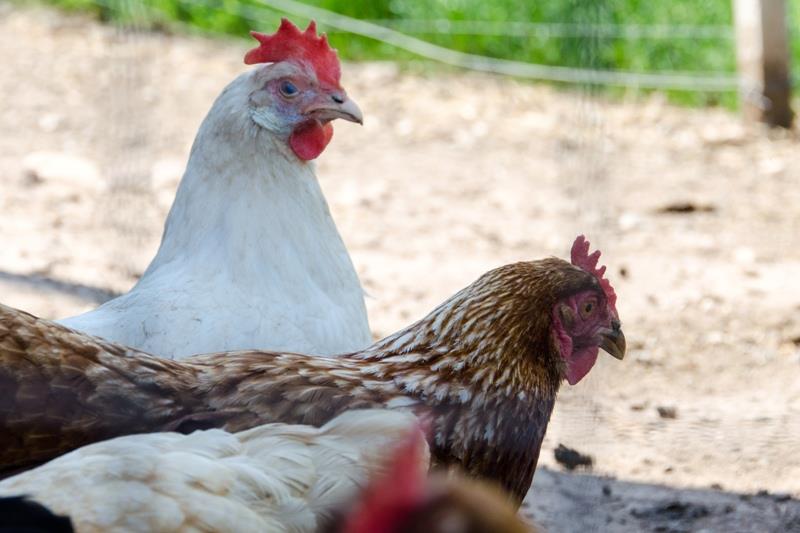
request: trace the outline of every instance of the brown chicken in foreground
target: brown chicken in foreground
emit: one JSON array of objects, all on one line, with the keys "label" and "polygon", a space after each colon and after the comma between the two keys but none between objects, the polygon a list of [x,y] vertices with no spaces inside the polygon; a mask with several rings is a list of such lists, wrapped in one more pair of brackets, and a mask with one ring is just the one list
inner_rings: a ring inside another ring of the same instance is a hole
[{"label": "brown chicken in foreground", "polygon": [[412,432],[401,444],[387,463],[382,473],[377,473],[350,504],[334,515],[334,519],[321,533],[535,533],[538,529],[527,525],[518,517],[516,509],[501,490],[489,483],[467,478],[457,472],[428,474],[419,467],[427,466],[425,442]]},{"label": "brown chicken in foreground", "polygon": [[269,421],[320,425],[349,409],[383,407],[411,410],[431,421],[431,457],[438,466],[458,465],[471,475],[500,483],[520,504],[530,486],[546,428],[562,378],[575,385],[592,368],[600,347],[621,360],[625,350],[612,287],[603,277],[604,268],[596,268],[599,252],[588,255],[589,245],[581,235],[572,247],[572,264],[556,258],[512,264],[488,272],[413,325],[378,342],[366,350],[337,358],[254,351],[202,355],[179,361],[165,360],[76,332],[7,307],[0,307],[0,468],[7,471],[44,461],[80,446],[124,434],[217,427],[237,432]]}]

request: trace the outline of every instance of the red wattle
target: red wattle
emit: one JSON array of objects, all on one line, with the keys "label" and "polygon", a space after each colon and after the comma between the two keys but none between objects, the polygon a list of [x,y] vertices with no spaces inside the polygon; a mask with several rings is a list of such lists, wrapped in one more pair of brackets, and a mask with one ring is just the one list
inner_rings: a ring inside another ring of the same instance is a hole
[{"label": "red wattle", "polygon": [[580,381],[589,372],[596,362],[598,355],[598,348],[593,346],[573,353],[570,357],[566,358],[567,368],[565,377],[570,385],[574,385]]},{"label": "red wattle", "polygon": [[291,133],[289,140],[289,145],[298,158],[306,161],[315,159],[321,154],[333,136],[333,126],[329,123],[323,125],[318,121],[312,120],[301,124]]}]

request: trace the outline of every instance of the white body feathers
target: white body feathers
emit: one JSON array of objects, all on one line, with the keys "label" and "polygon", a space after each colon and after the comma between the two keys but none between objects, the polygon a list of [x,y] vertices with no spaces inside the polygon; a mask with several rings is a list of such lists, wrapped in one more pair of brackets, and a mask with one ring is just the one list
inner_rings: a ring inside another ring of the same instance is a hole
[{"label": "white body feathers", "polygon": [[159,251],[133,290],[87,313],[59,321],[65,326],[165,357],[180,358],[199,353],[255,348],[328,355],[358,350],[371,343],[362,289],[350,258],[333,221],[310,162],[301,162],[277,136],[254,123],[248,99],[257,82],[257,68],[239,76],[219,96],[200,128],[166,225]]},{"label": "white body feathers", "polygon": [[[0,482],[0,496],[26,495],[57,514],[70,516],[77,532],[181,532],[204,531],[245,533],[250,532],[315,532],[331,513],[349,502],[374,474],[381,472],[394,449],[416,426],[416,418],[408,413],[380,410],[346,412],[320,428],[299,425],[269,424],[235,434],[215,429],[190,434],[160,433],[125,436],[83,447],[36,468]],[[420,467],[427,468],[428,454]]]}]

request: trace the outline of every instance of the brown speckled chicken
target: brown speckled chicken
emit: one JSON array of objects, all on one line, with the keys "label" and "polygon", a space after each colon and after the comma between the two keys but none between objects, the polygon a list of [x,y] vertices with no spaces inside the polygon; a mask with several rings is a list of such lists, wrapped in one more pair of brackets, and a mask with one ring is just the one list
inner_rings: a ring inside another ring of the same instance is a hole
[{"label": "brown speckled chicken", "polygon": [[332,533],[535,533],[534,529],[524,524],[517,515],[516,508],[501,490],[489,483],[467,478],[457,472],[427,474],[421,467],[427,467],[427,447],[417,434],[410,433],[381,472],[377,472],[350,505],[343,508],[323,532]]},{"label": "brown speckled chicken", "polygon": [[496,481],[521,502],[530,486],[544,434],[562,379],[575,384],[593,367],[600,347],[621,360],[626,347],[615,305],[616,295],[597,264],[599,252],[588,255],[589,245],[581,235],[572,246],[572,263],[555,258],[512,264],[488,272],[414,324],[378,342],[366,350],[334,358],[286,353],[250,351],[201,355],[181,361],[165,360],[85,335],[6,307],[0,308],[0,467],[7,470],[41,462],[83,445],[123,434],[218,427],[237,432],[269,421],[321,425],[347,409],[383,407],[410,410],[431,419],[431,455],[438,466],[458,465],[471,475]]}]

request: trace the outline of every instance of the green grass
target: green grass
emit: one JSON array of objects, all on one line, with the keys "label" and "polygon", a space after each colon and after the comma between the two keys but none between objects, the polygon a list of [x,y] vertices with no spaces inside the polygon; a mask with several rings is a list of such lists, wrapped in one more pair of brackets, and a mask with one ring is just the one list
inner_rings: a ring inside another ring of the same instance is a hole
[{"label": "green grass", "polygon": [[[563,23],[605,25],[732,26],[732,0],[722,0],[487,0],[304,0],[309,4],[357,18],[389,20],[395,22],[426,20]],[[637,72],[693,71],[707,73],[731,73],[736,69],[733,38],[718,35],[690,38],[626,38],[589,31],[587,35],[550,37],[539,35],[456,35],[433,33],[413,33],[416,37],[459,51],[525,62],[586,68],[623,70]],[[203,31],[245,36],[252,27],[266,32],[274,28],[283,13],[266,8],[256,0],[44,0],[59,7],[94,11],[101,19],[174,30],[176,21]],[[331,42],[343,58],[352,60],[379,59],[409,60],[417,58],[411,54],[373,40],[328,29]],[[737,96],[731,93],[668,91],[672,101],[693,105],[721,104],[734,107]],[[800,21],[800,0],[790,3],[790,21]],[[793,58],[800,59],[800,38],[792,41]],[[299,24],[306,22],[296,17],[289,17]]]}]

